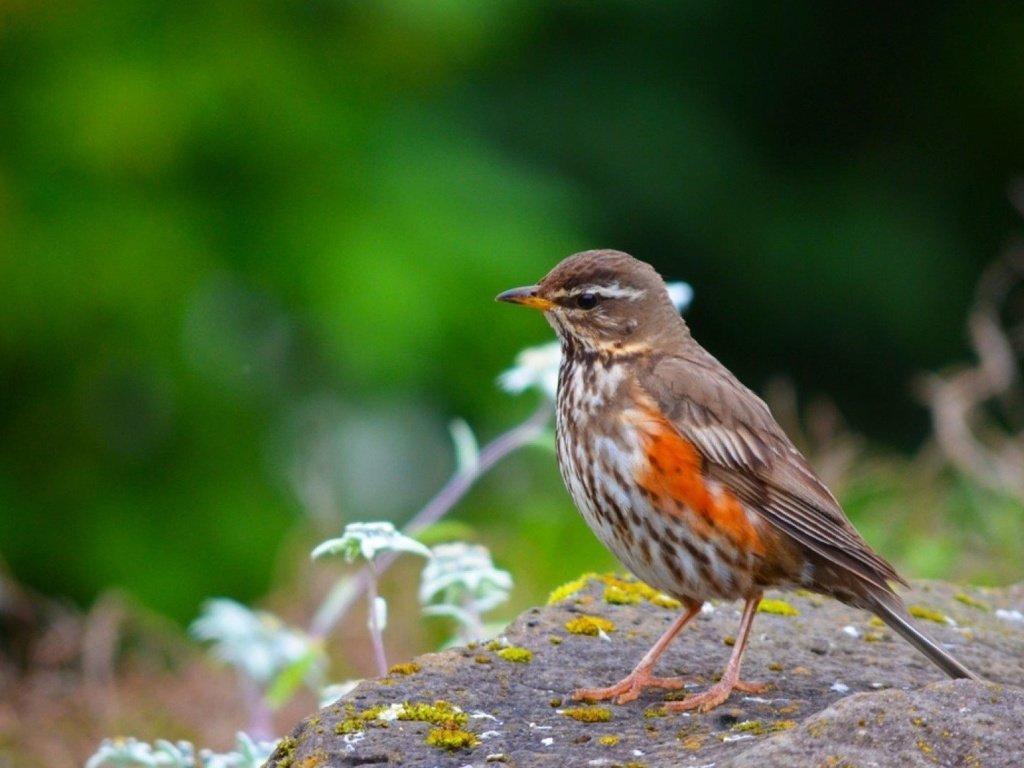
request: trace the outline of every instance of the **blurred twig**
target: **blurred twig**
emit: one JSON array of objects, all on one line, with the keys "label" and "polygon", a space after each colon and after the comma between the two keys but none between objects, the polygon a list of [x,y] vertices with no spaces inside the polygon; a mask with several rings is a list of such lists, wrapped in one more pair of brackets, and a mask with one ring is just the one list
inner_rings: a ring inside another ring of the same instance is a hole
[{"label": "blurred twig", "polygon": [[[1024,245],[1016,244],[985,270],[978,282],[974,302],[967,321],[970,343],[978,358],[977,365],[945,373],[928,375],[919,382],[918,393],[931,412],[935,440],[941,452],[952,464],[984,486],[1013,496],[1024,501],[1024,393],[1022,389],[1021,362],[1024,357],[1024,310],[1013,301],[1024,284]],[[1024,191],[1023,187],[1013,199],[1024,216]]]}]

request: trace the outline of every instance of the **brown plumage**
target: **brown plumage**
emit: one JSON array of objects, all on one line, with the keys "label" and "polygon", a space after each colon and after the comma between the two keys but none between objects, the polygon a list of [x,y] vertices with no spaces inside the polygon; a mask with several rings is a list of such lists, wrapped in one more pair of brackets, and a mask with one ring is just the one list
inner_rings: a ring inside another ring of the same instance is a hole
[{"label": "brown plumage", "polygon": [[733,689],[757,691],[763,687],[739,680],[740,663],[756,609],[765,588],[805,588],[875,613],[950,676],[975,678],[974,674],[914,626],[889,582],[905,583],[889,563],[871,549],[847,519],[837,501],[778,425],[765,403],[696,342],[672,304],[661,277],[650,266],[616,250],[583,251],[564,260],[536,285],[507,291],[497,299],[542,310],[560,338],[563,355],[558,384],[557,441],[559,467],[572,498],[597,536],[639,578],[682,601],[686,609],[625,680],[607,688],[576,691],[575,698],[633,700],[644,687],[680,688],[682,681],[652,676],[656,659],[708,598],[745,600],[736,646],[720,681],[702,693],[668,705],[672,708],[708,710],[724,702]]}]

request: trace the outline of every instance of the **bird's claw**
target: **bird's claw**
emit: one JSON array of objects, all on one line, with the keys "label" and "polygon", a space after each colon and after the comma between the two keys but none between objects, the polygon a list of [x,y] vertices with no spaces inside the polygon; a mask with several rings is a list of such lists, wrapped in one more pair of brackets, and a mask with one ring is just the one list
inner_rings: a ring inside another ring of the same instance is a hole
[{"label": "bird's claw", "polygon": [[749,693],[759,694],[767,691],[769,686],[765,684],[741,681],[737,680],[732,682],[720,681],[701,693],[690,696],[683,700],[668,702],[664,705],[666,710],[674,712],[687,711],[696,709],[699,713],[705,713],[719,706],[726,701],[733,690]]},{"label": "bird's claw", "polygon": [[573,692],[572,699],[578,701],[600,701],[613,700],[617,704],[625,704],[637,699],[645,688],[657,688],[667,690],[677,690],[683,687],[685,683],[683,678],[675,677],[669,678],[653,676],[645,672],[634,672],[616,684],[605,688],[579,689]]}]

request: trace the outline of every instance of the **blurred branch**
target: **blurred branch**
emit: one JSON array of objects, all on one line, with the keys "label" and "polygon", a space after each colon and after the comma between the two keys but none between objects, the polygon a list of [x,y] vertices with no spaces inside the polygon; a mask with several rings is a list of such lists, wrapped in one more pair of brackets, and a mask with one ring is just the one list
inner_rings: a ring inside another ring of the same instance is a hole
[{"label": "blurred branch", "polygon": [[[1024,320],[1020,305],[1014,306],[1014,297],[1024,284],[1024,246],[1017,245],[988,267],[979,279],[974,302],[967,321],[970,342],[978,360],[977,365],[942,374],[929,374],[919,383],[918,393],[930,411],[937,446],[951,463],[986,487],[1024,500],[1024,395],[1021,385],[1021,361],[1024,356]],[[1014,200],[1024,216],[1024,192],[1022,188]]]}]

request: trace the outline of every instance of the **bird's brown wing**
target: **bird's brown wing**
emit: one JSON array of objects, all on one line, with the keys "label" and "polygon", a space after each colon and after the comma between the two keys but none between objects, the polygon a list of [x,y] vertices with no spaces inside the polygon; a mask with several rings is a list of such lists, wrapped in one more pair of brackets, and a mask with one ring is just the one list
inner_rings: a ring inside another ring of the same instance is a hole
[{"label": "bird's brown wing", "polygon": [[706,476],[720,482],[750,508],[757,510],[769,523],[821,557],[888,592],[888,581],[904,582],[891,565],[873,551],[847,519],[838,502],[782,430],[763,401],[741,383],[713,357],[699,348],[693,358],[663,357],[641,373],[640,383],[683,437],[690,441],[704,458]]}]

